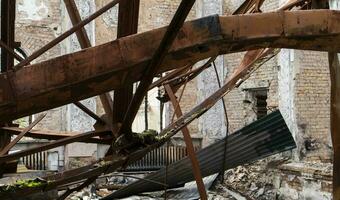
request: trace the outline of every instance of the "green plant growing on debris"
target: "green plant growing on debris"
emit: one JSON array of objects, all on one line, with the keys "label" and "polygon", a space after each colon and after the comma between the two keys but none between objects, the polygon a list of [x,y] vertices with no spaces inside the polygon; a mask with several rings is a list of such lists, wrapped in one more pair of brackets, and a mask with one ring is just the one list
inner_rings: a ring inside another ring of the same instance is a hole
[{"label": "green plant growing on debris", "polygon": [[34,188],[43,187],[47,185],[48,185],[48,181],[47,181],[37,178],[38,179],[30,180],[18,180],[14,183],[9,185],[0,186],[0,192],[14,192],[20,189],[30,188]]},{"label": "green plant growing on debris", "polygon": [[139,149],[141,149],[153,144],[159,141],[158,134],[158,132],[154,130],[150,129],[146,130],[141,133],[122,134],[121,136],[117,138],[113,145],[113,150],[119,155],[125,155],[135,151]]}]

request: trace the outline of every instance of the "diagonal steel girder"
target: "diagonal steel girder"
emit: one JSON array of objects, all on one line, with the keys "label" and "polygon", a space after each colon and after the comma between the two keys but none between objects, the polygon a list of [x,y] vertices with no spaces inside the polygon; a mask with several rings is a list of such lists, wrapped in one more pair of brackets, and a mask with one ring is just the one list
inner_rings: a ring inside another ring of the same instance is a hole
[{"label": "diagonal steel girder", "polygon": [[[167,27],[119,39],[102,45],[59,57],[40,63],[28,66],[19,71],[0,74],[0,121],[8,121],[100,94],[123,87],[122,83],[139,81],[147,64],[158,47]],[[340,12],[327,10],[315,10],[311,11],[277,12],[270,13],[232,16],[223,17],[213,16],[192,21],[184,24],[165,59],[157,72],[163,72],[182,67],[200,60],[217,55],[269,47],[278,48],[293,48],[297,49],[339,52],[340,48]]]}]

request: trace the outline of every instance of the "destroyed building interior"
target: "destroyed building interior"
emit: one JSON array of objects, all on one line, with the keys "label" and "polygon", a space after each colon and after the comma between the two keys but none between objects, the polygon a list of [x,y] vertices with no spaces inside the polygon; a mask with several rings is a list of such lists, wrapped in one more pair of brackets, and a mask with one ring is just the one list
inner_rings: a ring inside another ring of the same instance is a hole
[{"label": "destroyed building interior", "polygon": [[31,200],[41,199],[76,200],[140,199],[267,200],[340,200],[340,63],[338,54],[340,50],[340,0],[0,0],[1,53],[0,58],[0,199]]}]

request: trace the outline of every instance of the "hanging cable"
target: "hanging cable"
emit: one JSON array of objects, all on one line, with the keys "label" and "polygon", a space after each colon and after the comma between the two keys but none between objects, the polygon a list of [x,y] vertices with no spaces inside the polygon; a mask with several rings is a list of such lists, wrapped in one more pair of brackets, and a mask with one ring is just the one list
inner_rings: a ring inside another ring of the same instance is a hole
[{"label": "hanging cable", "polygon": [[[159,109],[160,113],[159,112],[160,116],[160,125],[159,123],[160,127],[160,133],[163,129],[163,117],[164,103],[162,101],[158,101],[160,102],[160,111]],[[158,96],[160,99],[161,95],[161,90],[159,86],[158,88]],[[162,73],[160,77],[161,79],[162,77]]]},{"label": "hanging cable", "polygon": [[148,92],[145,97],[144,105],[145,105],[144,111],[145,123],[145,130],[148,130],[149,129],[148,124],[149,126],[148,121]]},{"label": "hanging cable", "polygon": [[[226,124],[226,135],[224,140],[225,140],[224,150],[223,163],[221,174],[221,181],[223,184],[224,180],[224,174],[226,167],[225,168],[226,163],[227,145],[228,138],[229,126],[229,121],[228,117],[227,110],[224,98],[222,98],[222,104],[224,109]],[[222,86],[219,76],[219,75],[215,61],[213,61],[214,71],[215,71],[216,77],[218,84],[219,88],[223,87]]]}]

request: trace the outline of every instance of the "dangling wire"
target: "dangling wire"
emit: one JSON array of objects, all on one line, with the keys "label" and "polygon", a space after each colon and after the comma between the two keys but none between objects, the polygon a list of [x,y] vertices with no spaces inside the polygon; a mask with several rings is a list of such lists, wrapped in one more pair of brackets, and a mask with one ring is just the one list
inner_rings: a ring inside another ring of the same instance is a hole
[{"label": "dangling wire", "polygon": [[[160,102],[160,111],[159,109],[160,113],[160,125],[159,123],[160,127],[160,133],[163,129],[163,117],[164,103],[162,101],[158,101]],[[158,89],[158,97],[161,97],[161,90],[159,86]],[[162,78],[162,75],[161,76]]]},{"label": "dangling wire", "polygon": [[145,97],[145,103],[144,101],[145,106],[144,110],[145,124],[145,130],[148,130],[149,129],[148,126],[149,125],[148,120],[148,92]]},{"label": "dangling wire", "polygon": [[[221,181],[223,184],[224,180],[224,174],[226,167],[226,159],[228,140],[229,125],[229,121],[228,117],[227,110],[224,98],[221,98],[224,110],[226,121],[226,133],[224,149],[223,164],[221,174]],[[221,82],[220,80],[218,71],[214,60],[213,63],[213,64],[219,88],[221,88],[222,87]]]}]

